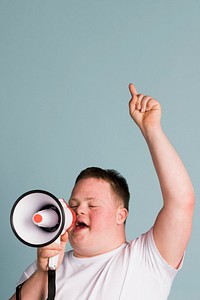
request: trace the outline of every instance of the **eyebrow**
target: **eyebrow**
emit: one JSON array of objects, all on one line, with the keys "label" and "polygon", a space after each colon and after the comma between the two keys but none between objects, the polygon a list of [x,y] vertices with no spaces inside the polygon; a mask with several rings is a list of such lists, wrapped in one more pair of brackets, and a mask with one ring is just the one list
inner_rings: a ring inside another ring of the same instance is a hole
[{"label": "eyebrow", "polygon": [[[89,198],[84,198],[84,202],[85,201],[98,200],[100,200],[93,197],[87,197]],[[80,200],[77,198],[70,198],[68,202],[73,201],[79,202]]]}]

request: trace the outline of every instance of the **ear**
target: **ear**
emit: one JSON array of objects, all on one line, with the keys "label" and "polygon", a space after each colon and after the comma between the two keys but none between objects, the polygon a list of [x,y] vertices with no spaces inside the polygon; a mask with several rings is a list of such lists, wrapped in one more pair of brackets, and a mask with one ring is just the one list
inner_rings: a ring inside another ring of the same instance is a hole
[{"label": "ear", "polygon": [[123,207],[119,207],[118,209],[117,216],[117,224],[119,225],[124,223],[128,215],[128,213],[127,209]]}]

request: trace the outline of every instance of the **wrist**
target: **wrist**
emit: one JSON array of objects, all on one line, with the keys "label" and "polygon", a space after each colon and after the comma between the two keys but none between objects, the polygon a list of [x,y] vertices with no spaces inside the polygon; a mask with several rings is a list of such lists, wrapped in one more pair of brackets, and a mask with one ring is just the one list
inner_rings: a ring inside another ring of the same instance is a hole
[{"label": "wrist", "polygon": [[147,126],[146,126],[142,128],[141,127],[141,131],[143,135],[147,141],[152,139],[153,138],[158,137],[163,134],[163,132],[162,128],[160,124],[155,124]]}]

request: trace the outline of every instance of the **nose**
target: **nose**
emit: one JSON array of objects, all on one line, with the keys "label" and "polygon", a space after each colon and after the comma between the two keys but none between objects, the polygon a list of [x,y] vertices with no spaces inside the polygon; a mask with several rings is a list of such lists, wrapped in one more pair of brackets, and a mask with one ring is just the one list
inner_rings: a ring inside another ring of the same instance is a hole
[{"label": "nose", "polygon": [[82,204],[81,204],[77,207],[76,212],[77,215],[82,215],[86,214],[86,207]]}]

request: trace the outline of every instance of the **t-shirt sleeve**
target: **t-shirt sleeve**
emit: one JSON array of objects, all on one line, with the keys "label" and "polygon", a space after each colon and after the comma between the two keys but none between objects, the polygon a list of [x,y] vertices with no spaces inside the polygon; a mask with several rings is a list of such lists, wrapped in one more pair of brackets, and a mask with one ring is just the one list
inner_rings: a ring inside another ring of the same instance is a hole
[{"label": "t-shirt sleeve", "polygon": [[36,261],[30,265],[23,273],[21,276],[20,280],[18,281],[17,286],[20,284],[21,284],[27,280],[37,269],[37,266]]},{"label": "t-shirt sleeve", "polygon": [[147,233],[143,234],[137,239],[136,239],[134,243],[134,247],[139,247],[140,257],[143,265],[148,271],[152,273],[156,276],[158,280],[163,282],[163,284],[171,284],[175,277],[178,271],[182,268],[183,262],[183,257],[178,269],[174,268],[167,263],[161,255],[158,250],[155,243],[153,235],[153,228],[151,228]]},{"label": "t-shirt sleeve", "polygon": [[146,273],[151,274],[150,276],[154,276],[160,282],[164,285],[171,285],[177,273],[182,267],[183,263],[183,258],[179,266],[180,267],[176,269],[169,265],[164,259],[159,252],[157,247],[156,246],[153,235],[153,229],[152,227],[149,231],[143,234],[132,242],[132,251],[138,253],[139,259],[138,263],[144,268]]}]

